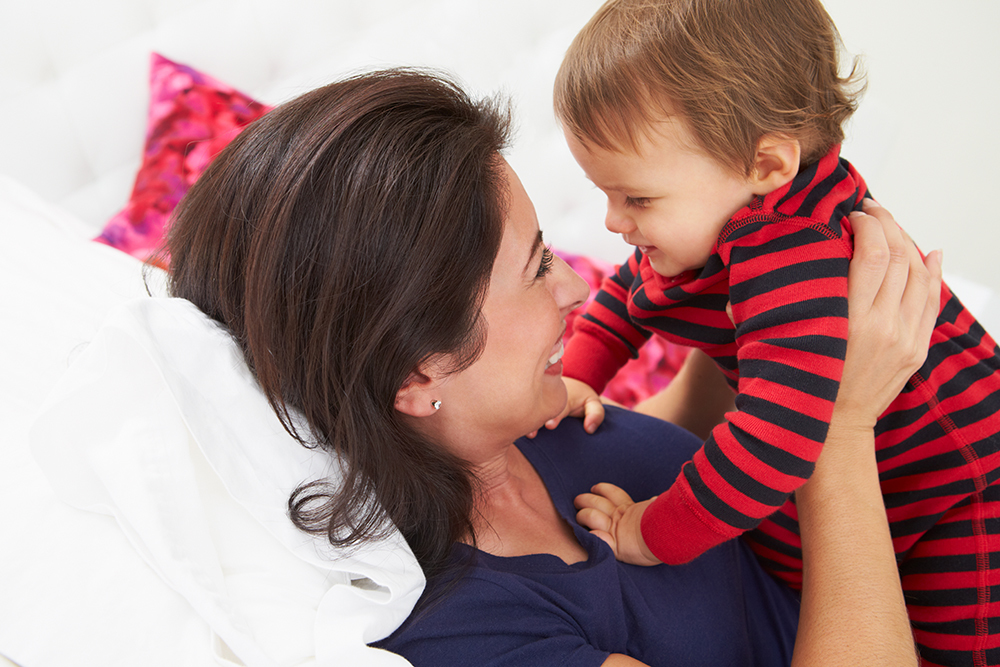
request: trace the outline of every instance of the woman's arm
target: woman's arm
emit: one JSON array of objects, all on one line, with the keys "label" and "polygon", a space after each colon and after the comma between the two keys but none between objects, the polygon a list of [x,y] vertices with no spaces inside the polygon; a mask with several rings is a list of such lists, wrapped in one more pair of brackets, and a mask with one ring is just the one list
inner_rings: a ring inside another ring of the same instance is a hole
[{"label": "woman's arm", "polygon": [[873,429],[877,419],[924,360],[938,310],[940,295],[940,254],[932,253],[925,264],[885,210],[866,206],[866,211],[878,217],[859,216],[851,218],[855,231],[855,254],[849,279],[850,331],[844,373],[827,439],[811,480],[796,492],[804,561],[802,605],[793,661],[794,666],[833,665],[914,665],[918,662],[902,592],[877,472]]}]

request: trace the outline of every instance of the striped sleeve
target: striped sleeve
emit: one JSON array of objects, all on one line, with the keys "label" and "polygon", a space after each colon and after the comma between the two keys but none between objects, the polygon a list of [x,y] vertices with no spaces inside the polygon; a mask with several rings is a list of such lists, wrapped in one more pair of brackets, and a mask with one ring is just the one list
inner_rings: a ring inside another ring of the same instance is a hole
[{"label": "striped sleeve", "polygon": [[584,382],[600,394],[620,368],[639,354],[639,350],[651,335],[650,331],[633,323],[628,312],[629,292],[639,273],[641,254],[637,252],[602,281],[600,290],[581,316],[576,318],[573,333],[567,345],[563,359],[565,376]]},{"label": "striped sleeve", "polygon": [[719,252],[729,269],[730,297],[736,329],[739,382],[735,410],[718,426],[673,483],[643,514],[642,531],[646,543],[657,557],[670,564],[685,563],[712,547],[755,527],[762,519],[775,511],[811,474],[827,433],[843,367],[847,333],[847,276],[851,251],[849,243],[822,227],[800,219],[768,224],[744,224],[724,232]]}]

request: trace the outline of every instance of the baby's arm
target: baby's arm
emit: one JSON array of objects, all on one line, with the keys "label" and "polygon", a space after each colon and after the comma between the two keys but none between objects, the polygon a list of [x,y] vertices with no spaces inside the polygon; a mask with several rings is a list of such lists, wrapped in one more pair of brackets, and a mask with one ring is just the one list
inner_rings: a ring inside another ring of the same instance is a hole
[{"label": "baby's arm", "polygon": [[[657,417],[681,426],[702,438],[707,437],[713,427],[725,419],[725,413],[734,408],[734,394],[715,362],[701,350],[696,349],[691,351],[677,375],[665,389],[635,406],[635,411]],[[582,494],[575,499],[579,522],[612,546],[618,560],[639,565],[652,565],[661,563],[649,549],[642,538],[641,527],[641,515],[656,497],[636,504],[623,489],[611,484],[596,484],[589,494]]]},{"label": "baby's arm", "polygon": [[568,343],[563,357],[564,377],[569,401],[563,412],[546,423],[547,428],[555,428],[566,415],[583,417],[585,430],[592,434],[604,419],[604,412],[599,395],[614,375],[631,358],[638,356],[638,350],[651,335],[649,331],[635,325],[628,316],[627,307],[630,289],[638,273],[642,255],[638,252],[602,281],[599,291],[584,313],[577,317],[574,323],[574,331]]},{"label": "baby's arm", "polygon": [[811,475],[825,439],[841,376],[848,329],[847,277],[851,250],[847,240],[830,236],[803,220],[790,220],[781,224],[747,226],[719,251],[729,269],[729,293],[736,329],[736,346],[719,350],[739,368],[739,389],[735,407],[713,431],[678,476],[643,515],[643,534],[648,546],[662,561],[678,565],[757,526],[763,518],[777,510]]}]

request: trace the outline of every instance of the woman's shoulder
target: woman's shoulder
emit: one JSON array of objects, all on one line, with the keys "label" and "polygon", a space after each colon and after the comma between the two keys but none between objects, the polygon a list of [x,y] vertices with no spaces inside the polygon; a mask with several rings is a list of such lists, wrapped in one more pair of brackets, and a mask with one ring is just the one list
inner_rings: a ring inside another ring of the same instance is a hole
[{"label": "woman's shoulder", "polygon": [[[597,621],[597,610],[606,610],[608,597],[597,590],[611,579],[609,569],[616,567],[612,556],[594,567],[586,567],[575,576],[573,567],[553,561],[557,557],[541,554],[510,558],[494,557],[458,544],[455,552],[473,558],[443,578],[430,582],[425,596],[412,616],[394,633],[375,645],[402,655],[414,665],[538,665],[565,664],[568,657],[573,664],[600,666],[608,654],[589,642],[581,622],[589,625]],[[583,619],[567,610],[589,610]]]},{"label": "woman's shoulder", "polygon": [[521,439],[516,443],[550,488],[557,482],[571,496],[588,491],[593,484],[604,481],[616,484],[635,496],[653,496],[667,488],[683,466],[701,446],[702,441],[691,433],[673,424],[628,410],[607,406],[605,419],[594,434],[585,433],[580,419],[566,418],[553,431],[541,430],[534,439]]}]

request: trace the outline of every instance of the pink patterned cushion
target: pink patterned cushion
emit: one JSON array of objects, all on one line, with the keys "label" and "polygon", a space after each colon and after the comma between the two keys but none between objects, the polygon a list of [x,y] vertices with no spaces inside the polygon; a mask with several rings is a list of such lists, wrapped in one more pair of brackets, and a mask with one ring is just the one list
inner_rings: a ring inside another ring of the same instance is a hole
[{"label": "pink patterned cushion", "polygon": [[[100,235],[95,240],[117,248],[144,261],[150,259],[160,246],[173,209],[215,155],[249,123],[266,113],[270,108],[203,73],[154,53],[151,57],[149,117],[143,161],[135,181],[131,196],[125,207],[109,221]],[[165,256],[156,263],[164,265],[167,261]]]},{"label": "pink patterned cushion", "polygon": [[[665,387],[679,370],[691,348],[673,344],[654,335],[641,349],[638,358],[630,360],[617,374],[607,387],[603,395],[627,407],[631,407]],[[590,293],[587,304],[594,298],[603,279],[615,270],[611,264],[593,258],[556,251],[573,269],[587,281],[590,287]],[[586,305],[570,313],[567,319],[567,340],[573,329],[574,319],[586,309]]]}]

